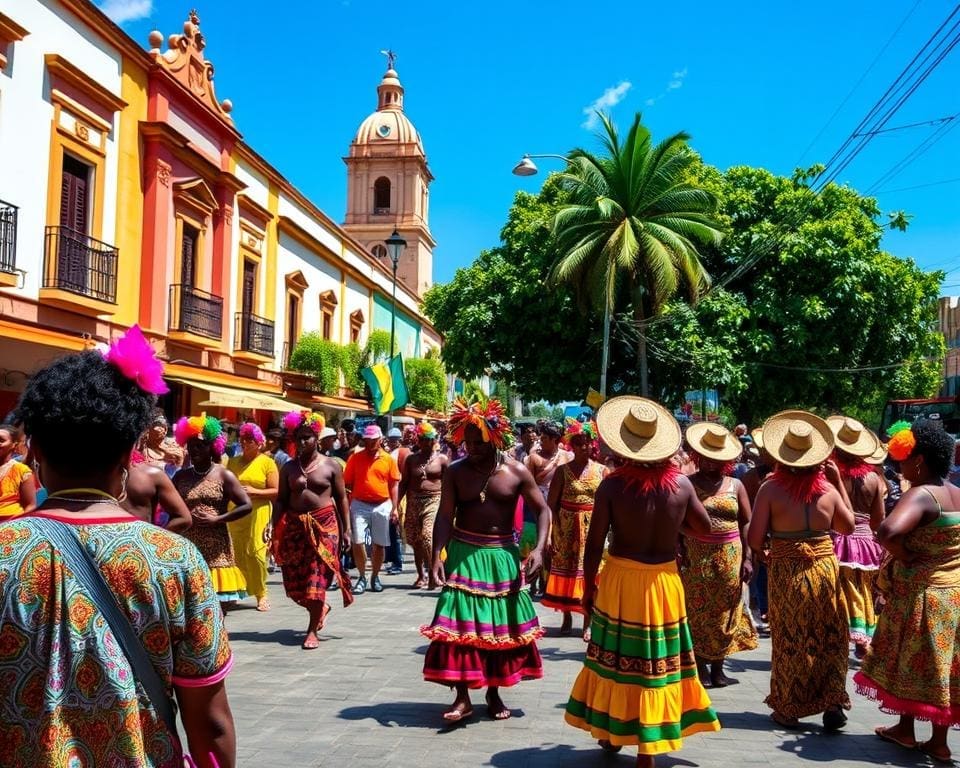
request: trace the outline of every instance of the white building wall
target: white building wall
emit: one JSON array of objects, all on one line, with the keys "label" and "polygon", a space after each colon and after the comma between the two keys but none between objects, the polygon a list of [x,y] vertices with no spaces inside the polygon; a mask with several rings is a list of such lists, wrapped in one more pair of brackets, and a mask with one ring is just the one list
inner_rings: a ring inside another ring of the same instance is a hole
[{"label": "white building wall", "polygon": [[333,319],[332,336],[333,341],[339,341],[340,313],[344,309],[339,304],[341,277],[340,270],[294,239],[281,233],[278,245],[278,307],[284,307],[283,313],[278,311],[278,317],[285,316],[286,298],[286,287],[282,277],[291,272],[301,271],[309,286],[304,292],[301,310],[301,329],[303,333],[321,330],[320,303],[320,295],[327,290],[333,291],[338,303]]},{"label": "white building wall", "polygon": [[350,339],[350,329],[349,316],[359,309],[364,315],[364,323],[360,335],[359,343],[361,347],[365,345],[370,332],[372,321],[370,305],[370,295],[366,288],[354,279],[348,277],[346,283],[345,299],[347,320],[344,331],[345,335],[343,342],[347,343]]},{"label": "white building wall", "polygon": [[[89,28],[81,25],[72,14],[33,0],[19,0],[9,3],[4,0],[1,11],[30,33],[22,40],[9,45],[7,67],[0,71],[0,199],[18,207],[16,267],[26,271],[23,289],[3,289],[37,300],[42,279],[44,239],[53,110],[44,58],[45,54],[57,53],[118,97],[121,92],[122,57]],[[102,239],[111,243],[116,233],[117,198],[117,131],[119,115],[114,114],[113,129],[107,134],[102,227]]]}]

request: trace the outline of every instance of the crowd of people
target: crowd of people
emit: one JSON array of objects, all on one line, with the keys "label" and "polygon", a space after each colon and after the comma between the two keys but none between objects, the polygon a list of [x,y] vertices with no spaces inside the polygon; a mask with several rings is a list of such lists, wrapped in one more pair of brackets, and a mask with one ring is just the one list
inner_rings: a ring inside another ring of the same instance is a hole
[{"label": "crowd of people", "polygon": [[[723,668],[728,657],[757,648],[760,634],[770,634],[772,660],[767,703],[777,728],[796,729],[803,718],[821,714],[825,731],[843,729],[851,703],[846,681],[850,654],[861,660],[855,688],[900,719],[876,736],[944,763],[951,761],[946,732],[960,720],[960,491],[956,484],[956,443],[936,421],[898,422],[881,438],[852,418],[788,409],[752,431],[703,421],[682,428],[670,411],[645,397],[617,396],[600,405],[594,420],[511,424],[499,401],[455,402],[445,423],[422,423],[403,431],[345,421],[332,428],[320,413],[296,410],[266,432],[253,422],[238,425],[232,443],[224,424],[207,414],[183,416],[170,429],[155,400],[166,391],[161,365],[136,327],[108,349],[65,356],[32,376],[9,423],[0,425],[0,672],[0,766],[136,764],[179,767],[188,751],[198,766],[234,766],[236,742],[224,681],[233,663],[225,620],[235,602],[253,597],[260,612],[269,612],[268,572],[278,566],[286,596],[307,611],[303,650],[317,649],[337,590],[344,607],[383,591],[382,574],[402,572],[405,547],[413,551],[414,589],[440,590],[433,618],[420,629],[429,642],[422,677],[456,691],[442,718],[452,724],[474,716],[471,691],[483,689],[487,714],[497,721],[512,717],[500,690],[543,675],[535,597],[559,614],[559,633],[571,634],[575,614],[581,616],[585,658],[565,706],[565,719],[612,752],[635,745],[639,767],[681,747],[685,736],[721,730],[707,691],[737,683]],[[931,722],[931,738],[920,742],[914,721]],[[180,745],[174,714],[178,707],[187,745]],[[72,451],[81,441],[97,450]]]}]

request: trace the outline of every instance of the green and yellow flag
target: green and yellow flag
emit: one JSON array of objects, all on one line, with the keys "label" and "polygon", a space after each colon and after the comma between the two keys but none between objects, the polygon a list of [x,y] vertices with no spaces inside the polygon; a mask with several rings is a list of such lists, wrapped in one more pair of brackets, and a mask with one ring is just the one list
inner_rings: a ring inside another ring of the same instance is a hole
[{"label": "green and yellow flag", "polygon": [[371,391],[373,408],[377,414],[385,414],[403,407],[409,403],[409,396],[405,380],[402,359],[399,354],[390,359],[389,363],[378,363],[372,366],[361,369],[361,374]]}]

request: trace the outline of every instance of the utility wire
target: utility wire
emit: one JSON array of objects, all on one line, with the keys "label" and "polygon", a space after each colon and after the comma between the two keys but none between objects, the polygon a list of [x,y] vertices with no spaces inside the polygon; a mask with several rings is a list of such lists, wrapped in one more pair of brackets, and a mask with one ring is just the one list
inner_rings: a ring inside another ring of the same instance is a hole
[{"label": "utility wire", "polygon": [[960,182],[960,177],[955,177],[957,178],[948,179],[900,188],[883,190],[884,189],[878,190],[876,194],[889,194],[914,190],[924,188]]},{"label": "utility wire", "polygon": [[870,73],[879,61],[920,4],[921,0],[917,0],[904,17],[870,64],[842,101],[828,120],[804,150],[795,165],[799,166],[810,150],[822,136]]},{"label": "utility wire", "polygon": [[928,127],[942,124],[956,119],[957,115],[952,115],[925,121],[917,122],[909,124],[876,130],[858,134],[858,136],[874,136],[919,127]]},{"label": "utility wire", "polygon": [[[869,195],[875,194],[877,190],[900,174],[904,170],[949,133],[958,123],[954,121],[944,123],[933,133],[920,142],[915,148],[888,170],[865,191]],[[960,117],[960,112],[953,116],[953,118]]]}]

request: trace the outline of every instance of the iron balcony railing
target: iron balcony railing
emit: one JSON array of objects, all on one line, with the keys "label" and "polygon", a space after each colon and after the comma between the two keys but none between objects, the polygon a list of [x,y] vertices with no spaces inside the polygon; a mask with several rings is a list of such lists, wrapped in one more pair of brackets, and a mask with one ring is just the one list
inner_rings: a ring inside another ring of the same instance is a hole
[{"label": "iron balcony railing", "polygon": [[105,302],[116,303],[118,254],[117,248],[80,232],[62,226],[49,226],[45,228],[44,266],[43,287],[59,289]]},{"label": "iron balcony railing", "polygon": [[274,344],[274,322],[248,312],[237,312],[235,316],[235,350],[255,353],[271,357],[275,355]]},{"label": "iron balcony railing", "polygon": [[188,332],[214,339],[222,339],[223,298],[189,285],[174,284],[169,287],[169,322],[171,331]]},{"label": "iron balcony railing", "polygon": [[13,273],[16,268],[16,254],[18,207],[4,201],[0,200],[0,272]]}]

